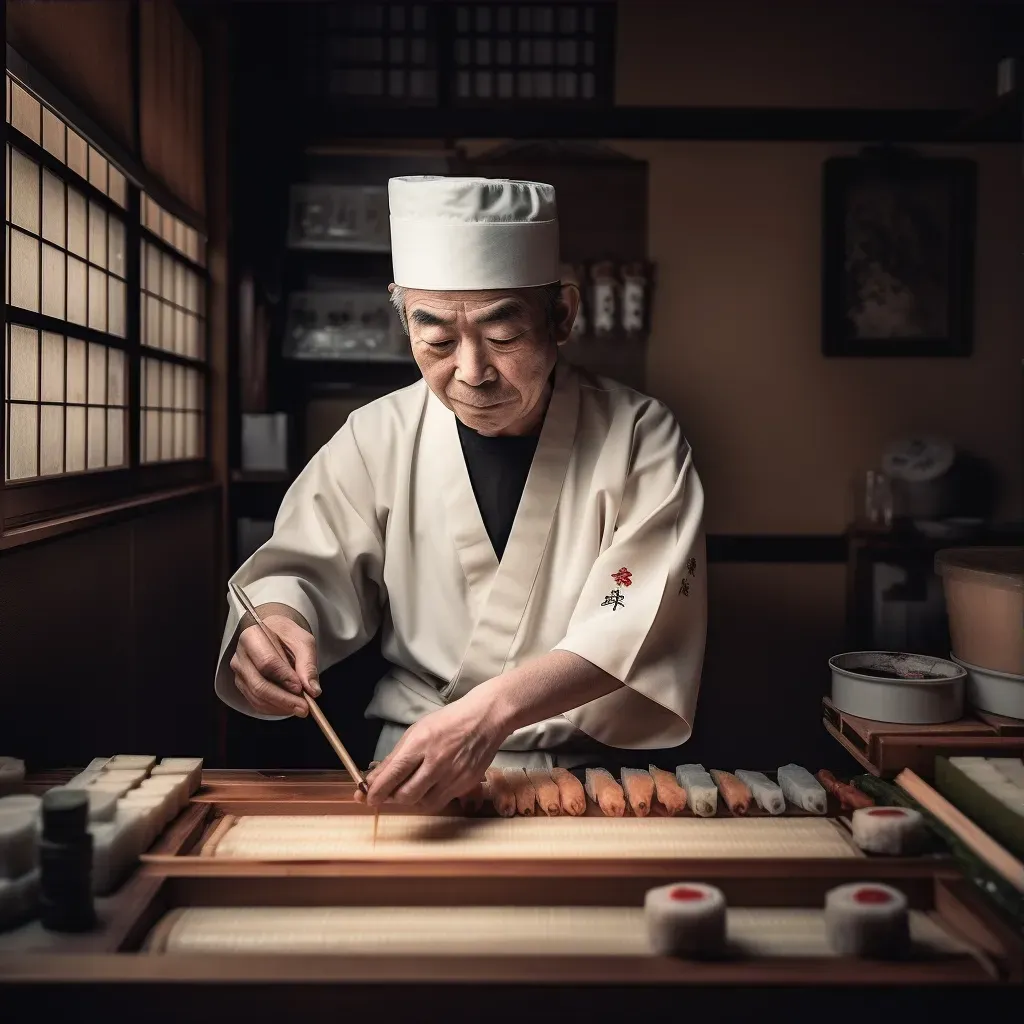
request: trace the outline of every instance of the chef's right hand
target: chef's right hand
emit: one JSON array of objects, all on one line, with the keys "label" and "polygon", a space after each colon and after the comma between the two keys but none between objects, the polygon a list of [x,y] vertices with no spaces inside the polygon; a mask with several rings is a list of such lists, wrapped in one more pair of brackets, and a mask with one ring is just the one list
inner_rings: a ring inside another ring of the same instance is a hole
[{"label": "chef's right hand", "polygon": [[257,625],[250,626],[242,631],[230,663],[236,686],[249,704],[260,714],[306,716],[309,708],[302,696],[303,690],[315,697],[320,695],[315,638],[312,634],[284,615],[260,613],[264,624],[278,639],[285,651],[291,655],[294,666],[283,661]]}]

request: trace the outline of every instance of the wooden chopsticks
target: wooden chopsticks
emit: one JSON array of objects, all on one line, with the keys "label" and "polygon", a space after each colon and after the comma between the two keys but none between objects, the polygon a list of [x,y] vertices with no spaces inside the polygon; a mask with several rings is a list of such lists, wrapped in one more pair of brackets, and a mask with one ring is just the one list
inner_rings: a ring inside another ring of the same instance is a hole
[{"label": "wooden chopsticks", "polygon": [[[365,778],[313,698],[304,689],[303,694],[311,714],[327,740],[360,790],[365,794],[369,790]],[[231,581],[230,586],[232,592],[249,614],[282,659],[289,665],[294,663],[276,637],[263,622],[257,611],[240,586]]]}]

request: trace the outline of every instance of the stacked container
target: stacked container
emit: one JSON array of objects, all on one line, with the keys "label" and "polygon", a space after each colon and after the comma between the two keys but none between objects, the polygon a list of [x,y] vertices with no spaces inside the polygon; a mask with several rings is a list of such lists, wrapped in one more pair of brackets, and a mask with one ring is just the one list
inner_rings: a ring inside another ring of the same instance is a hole
[{"label": "stacked container", "polygon": [[1017,719],[1024,719],[1024,548],[998,547],[941,550],[936,557],[936,570],[942,578],[947,606],[953,659],[967,670],[967,700],[973,707],[987,712]]}]

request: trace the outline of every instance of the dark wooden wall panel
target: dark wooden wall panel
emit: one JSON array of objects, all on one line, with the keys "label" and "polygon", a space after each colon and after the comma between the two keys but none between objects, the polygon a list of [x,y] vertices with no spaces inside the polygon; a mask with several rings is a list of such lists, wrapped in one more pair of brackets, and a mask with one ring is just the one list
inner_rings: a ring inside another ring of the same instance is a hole
[{"label": "dark wooden wall panel", "polygon": [[219,617],[213,609],[219,493],[215,492],[141,514],[137,518],[0,553],[0,753],[24,758],[35,767],[83,764],[93,757],[121,752],[215,756],[212,667]]},{"label": "dark wooden wall panel", "polygon": [[118,141],[130,150],[135,150],[132,77],[131,3],[126,0],[9,0],[6,4],[7,41]]},{"label": "dark wooden wall panel", "polygon": [[172,0],[143,0],[140,4],[139,32],[141,157],[148,170],[160,179],[181,200],[198,213],[205,213],[203,86],[202,48],[186,25]]},{"label": "dark wooden wall panel", "polygon": [[215,605],[219,500],[205,500],[166,508],[134,521],[133,597],[136,670],[134,694],[136,743],[146,752],[212,751],[215,736],[216,704],[213,689],[213,665],[223,616],[221,604]]},{"label": "dark wooden wall panel", "polygon": [[130,523],[121,523],[0,555],[0,734],[0,750],[39,764],[59,766],[86,761],[131,739],[134,711],[130,697],[132,676]]}]

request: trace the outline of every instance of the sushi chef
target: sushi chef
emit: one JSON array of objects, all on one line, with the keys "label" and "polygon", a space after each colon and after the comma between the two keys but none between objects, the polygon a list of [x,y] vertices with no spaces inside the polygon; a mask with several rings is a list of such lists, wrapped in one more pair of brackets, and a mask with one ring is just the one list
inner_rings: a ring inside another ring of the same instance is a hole
[{"label": "sushi chef", "polygon": [[389,182],[393,275],[392,296],[423,380],[360,408],[306,466],[284,497],[272,537],[234,575],[295,662],[284,665],[232,596],[214,685],[221,699],[242,713],[266,719],[307,714],[302,692],[318,695],[320,672],[356,651],[382,628],[382,649],[392,668],[379,682],[365,714],[383,722],[367,800],[438,808],[472,788],[489,766],[573,767],[599,747],[642,749],[678,746],[691,735],[705,646],[706,598],[702,487],[686,440],[670,410],[651,397],[574,369],[559,357],[581,301],[576,286],[561,284],[555,189],[542,183],[474,178],[402,177]]}]

